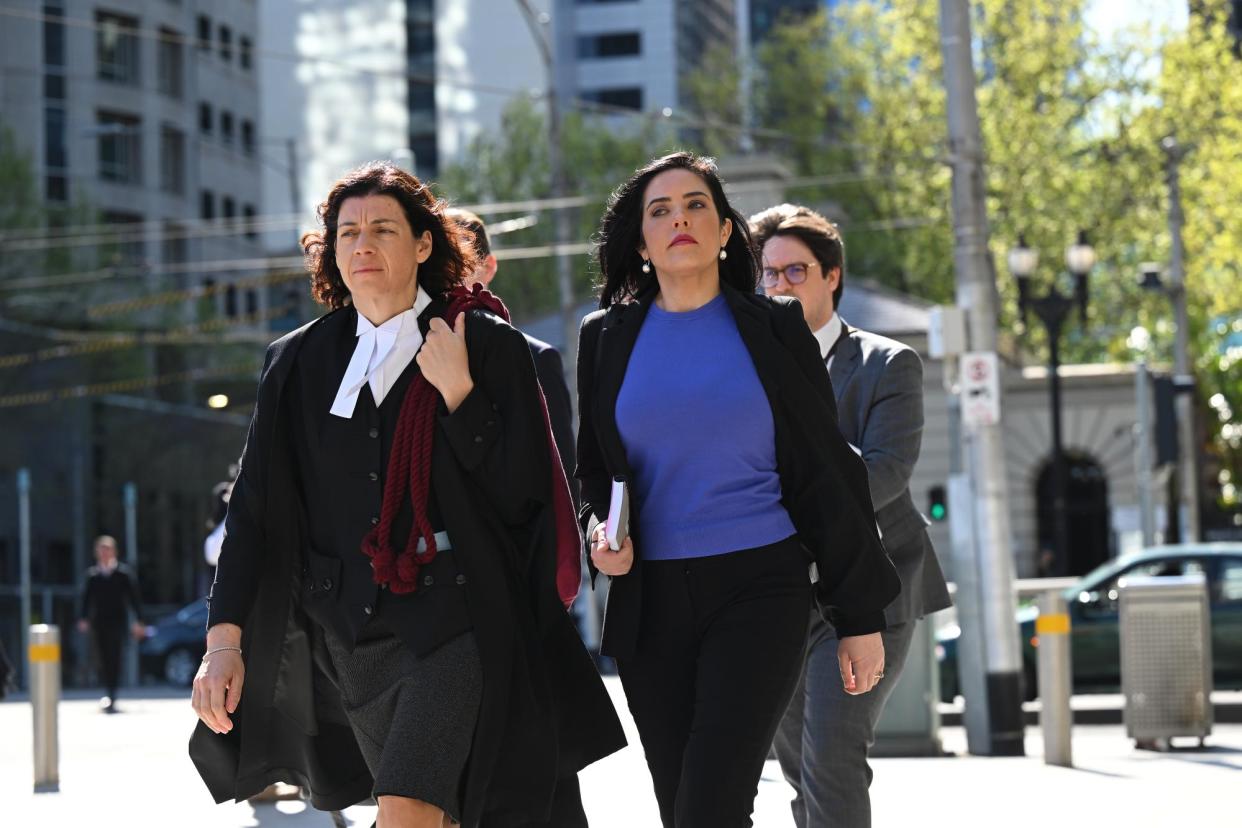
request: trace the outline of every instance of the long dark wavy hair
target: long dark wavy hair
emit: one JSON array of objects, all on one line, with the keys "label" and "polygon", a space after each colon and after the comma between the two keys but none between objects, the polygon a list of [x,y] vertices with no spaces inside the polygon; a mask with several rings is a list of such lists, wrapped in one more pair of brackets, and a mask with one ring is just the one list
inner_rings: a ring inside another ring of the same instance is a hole
[{"label": "long dark wavy hair", "polygon": [[611,194],[597,234],[597,260],[600,273],[600,308],[606,308],[616,302],[634,299],[656,284],[656,273],[642,273],[642,259],[637,250],[642,242],[643,196],[647,186],[654,177],[669,170],[686,169],[702,178],[711,194],[721,225],[727,218],[732,221],[732,232],[726,244],[727,259],[719,263],[721,281],[743,292],[754,292],[758,283],[758,264],[754,253],[747,221],[729,204],[714,159],[685,152],[677,152],[654,160],[638,170]]},{"label": "long dark wavy hair", "polygon": [[432,248],[429,258],[418,266],[418,285],[434,299],[443,299],[448,290],[472,272],[476,264],[471,237],[456,223],[444,215],[447,205],[414,176],[391,163],[374,161],[352,170],[336,182],[317,212],[322,229],[307,233],[300,238],[311,277],[312,298],[334,311],[350,303],[351,295],[336,264],[336,237],[339,212],[345,200],[352,197],[384,195],[394,198],[401,206],[409,226],[416,237],[427,231],[431,232]]}]

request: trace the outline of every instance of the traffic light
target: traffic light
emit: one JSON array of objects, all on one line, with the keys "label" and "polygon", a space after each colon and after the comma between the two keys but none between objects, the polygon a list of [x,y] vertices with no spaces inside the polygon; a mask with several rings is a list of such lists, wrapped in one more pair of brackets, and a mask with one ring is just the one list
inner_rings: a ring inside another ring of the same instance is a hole
[{"label": "traffic light", "polygon": [[943,485],[935,485],[930,488],[928,493],[929,501],[928,514],[932,521],[937,522],[943,522],[947,517],[948,510],[946,490]]},{"label": "traffic light", "polygon": [[1156,465],[1161,466],[1178,462],[1180,448],[1175,400],[1178,395],[1193,392],[1195,383],[1191,377],[1166,377],[1154,377],[1155,436],[1156,440]]},{"label": "traffic light", "polygon": [[1179,448],[1178,444],[1177,421],[1175,406],[1175,389],[1172,377],[1154,377],[1154,384],[1156,455],[1156,466],[1177,463]]}]

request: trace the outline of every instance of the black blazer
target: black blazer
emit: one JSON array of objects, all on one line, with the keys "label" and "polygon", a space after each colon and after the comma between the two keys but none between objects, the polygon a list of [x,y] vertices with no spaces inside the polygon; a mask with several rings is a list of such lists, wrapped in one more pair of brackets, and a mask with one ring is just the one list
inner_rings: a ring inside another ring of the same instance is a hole
[{"label": "black blazer", "polygon": [[528,334],[524,334],[533,359],[538,380],[543,390],[548,409],[553,437],[557,447],[574,502],[578,504],[577,483],[573,475],[576,464],[572,401],[565,377],[561,354],[555,347]]},{"label": "black blazer", "polygon": [[[608,694],[558,597],[555,584],[556,550],[550,504],[548,443],[529,350],[520,334],[494,315],[471,310],[467,325],[468,354],[475,388],[451,416],[442,405],[433,440],[431,481],[461,574],[484,674],[483,699],[464,782],[462,825],[514,826],[547,820],[556,781],[624,746],[625,739]],[[242,617],[246,684],[233,731],[221,737],[199,723],[190,742],[190,754],[216,801],[247,798],[280,779],[306,786],[317,809],[341,809],[369,797],[372,782],[324,666],[319,665],[303,605],[310,589],[300,499],[281,406],[287,378],[307,333],[331,314],[284,337],[269,348],[239,474],[226,518],[226,533],[211,599],[215,621]],[[443,313],[443,304],[435,301],[427,313]]]},{"label": "black blazer", "polygon": [[[880,542],[868,488],[866,467],[840,434],[831,382],[797,300],[747,294],[722,284],[722,289],[772,408],[776,435],[777,464],[782,486],[782,501],[820,575],[816,595],[821,610],[842,636],[885,630],[884,609],[899,593],[900,581]],[[636,339],[656,294],[654,287],[635,301],[592,313],[582,321],[578,354],[579,424],[577,477],[581,483],[581,521],[588,534],[607,515],[612,476],[632,477],[615,418],[616,402]],[[635,564],[628,574],[612,578],[600,652],[624,658],[634,652],[641,614],[642,539],[634,534]],[[631,513],[631,528],[638,526],[635,514]]]}]

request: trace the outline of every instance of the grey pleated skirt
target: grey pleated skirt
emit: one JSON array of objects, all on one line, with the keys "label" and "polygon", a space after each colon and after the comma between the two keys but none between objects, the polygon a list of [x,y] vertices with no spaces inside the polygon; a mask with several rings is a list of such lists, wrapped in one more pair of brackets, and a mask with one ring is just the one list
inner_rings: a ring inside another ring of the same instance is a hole
[{"label": "grey pleated skirt", "polygon": [[482,694],[482,669],[473,632],[464,633],[420,658],[376,618],[364,628],[352,653],[329,632],[323,638],[336,671],[345,712],[374,781],[374,796],[391,795],[408,797],[435,805],[459,823],[462,811],[461,784],[473,737]]}]

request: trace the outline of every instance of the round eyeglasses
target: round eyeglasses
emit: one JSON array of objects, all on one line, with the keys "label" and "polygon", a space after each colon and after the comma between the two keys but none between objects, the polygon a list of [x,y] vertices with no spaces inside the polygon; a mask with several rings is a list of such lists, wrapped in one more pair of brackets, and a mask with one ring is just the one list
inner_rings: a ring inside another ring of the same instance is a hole
[{"label": "round eyeglasses", "polygon": [[775,287],[778,283],[781,273],[790,285],[797,285],[803,283],[806,279],[810,268],[818,266],[818,261],[808,263],[792,263],[781,268],[763,267],[762,272],[762,283],[764,287]]}]

